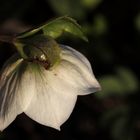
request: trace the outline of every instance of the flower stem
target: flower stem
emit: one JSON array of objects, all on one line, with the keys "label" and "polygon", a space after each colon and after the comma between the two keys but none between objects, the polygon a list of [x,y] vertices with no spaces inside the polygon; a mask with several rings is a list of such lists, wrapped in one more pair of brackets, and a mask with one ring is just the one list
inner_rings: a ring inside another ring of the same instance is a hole
[{"label": "flower stem", "polygon": [[13,41],[14,37],[12,36],[4,35],[0,35],[0,42],[8,43],[13,44]]},{"label": "flower stem", "polygon": [[24,44],[21,43],[17,41],[13,41],[13,43],[16,48],[16,49],[20,54],[23,59],[27,59],[28,57],[24,52],[23,47],[24,49]]},{"label": "flower stem", "polygon": [[0,42],[2,42],[12,44],[14,45],[17,51],[18,51],[22,58],[27,59],[27,55],[24,53],[23,49],[24,45],[20,43],[18,43],[18,40],[17,42],[15,36],[4,35],[0,35]]}]

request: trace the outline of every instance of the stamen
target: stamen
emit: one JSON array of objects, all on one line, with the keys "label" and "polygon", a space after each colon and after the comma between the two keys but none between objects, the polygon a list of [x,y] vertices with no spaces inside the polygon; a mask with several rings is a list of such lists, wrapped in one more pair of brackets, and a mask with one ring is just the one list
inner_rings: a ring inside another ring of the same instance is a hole
[{"label": "stamen", "polygon": [[50,68],[50,62],[46,60],[42,60],[44,59],[40,60],[40,59],[36,57],[37,58],[32,58],[34,59],[30,58],[26,59],[26,61],[38,64],[42,66],[47,70]]}]

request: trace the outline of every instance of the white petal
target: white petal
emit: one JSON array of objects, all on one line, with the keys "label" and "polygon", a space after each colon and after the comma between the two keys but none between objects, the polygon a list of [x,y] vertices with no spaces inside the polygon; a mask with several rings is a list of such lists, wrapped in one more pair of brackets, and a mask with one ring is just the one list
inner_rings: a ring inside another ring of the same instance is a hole
[{"label": "white petal", "polygon": [[15,55],[14,56],[10,58],[4,66],[2,72],[1,71],[0,84],[0,129],[1,131],[5,128],[15,119],[17,115],[21,113],[26,109],[29,104],[31,99],[35,92],[34,93],[35,87],[35,81],[33,78],[36,76],[33,76],[32,69],[28,68],[28,63],[23,61],[23,59],[18,59],[18,57],[19,56]]},{"label": "white petal", "polygon": [[10,59],[9,60],[4,67],[2,71],[2,74],[0,78],[0,129],[1,131],[7,127],[16,117],[18,114],[22,112],[18,104],[17,96],[19,80],[18,79],[18,73],[15,71],[19,64],[20,64],[21,60],[17,60],[17,58],[15,56]]},{"label": "white petal", "polygon": [[40,67],[40,74],[36,73],[35,80],[36,78],[36,93],[33,97],[25,113],[34,120],[42,124],[53,127],[57,129],[67,120],[71,113],[74,107],[77,97],[77,95],[82,95],[97,91],[100,87],[99,83],[98,83],[93,74],[89,61],[81,54],[75,50],[69,47],[62,47],[61,58],[62,59],[60,63],[51,70],[44,70],[46,69]]},{"label": "white petal", "polygon": [[68,60],[69,61],[75,64],[76,65],[80,63],[80,65],[85,65],[85,69],[86,68],[87,70],[88,68],[91,73],[92,71],[90,63],[85,56],[76,50],[70,47],[65,45],[61,45],[62,51],[62,59]]},{"label": "white petal", "polygon": [[[42,70],[42,73],[41,75],[37,74],[36,77],[36,93],[33,97],[30,103],[30,104],[25,112],[29,117],[38,122],[44,125],[49,126],[55,128],[59,130],[60,129],[60,125],[64,123],[67,120],[71,113],[74,107],[77,98],[78,97],[71,92],[75,92],[67,89],[67,84],[65,88],[65,83],[59,84],[61,83],[56,77],[53,72],[44,70]],[[44,73],[45,71],[45,74],[42,74]]]},{"label": "white petal", "polygon": [[77,90],[78,95],[83,95],[95,92],[101,89],[100,85],[96,79],[92,71],[91,65],[90,64],[86,57],[77,51],[67,46],[62,46],[62,52],[61,57],[63,61],[62,62],[59,68],[59,77],[65,81],[63,82],[66,82],[70,84],[75,88],[77,88],[78,92]]},{"label": "white petal", "polygon": [[[35,93],[35,89],[36,91],[35,86],[36,86],[35,83],[35,73],[33,72],[34,70],[34,68],[32,64],[26,62],[22,62],[22,66],[21,64],[20,68],[21,73],[20,77],[17,78],[20,78],[19,89],[19,94],[16,96],[18,96],[19,104],[21,107],[21,108],[23,111],[26,110],[26,109],[30,103],[31,100]],[[32,66],[29,66],[30,65]]]}]

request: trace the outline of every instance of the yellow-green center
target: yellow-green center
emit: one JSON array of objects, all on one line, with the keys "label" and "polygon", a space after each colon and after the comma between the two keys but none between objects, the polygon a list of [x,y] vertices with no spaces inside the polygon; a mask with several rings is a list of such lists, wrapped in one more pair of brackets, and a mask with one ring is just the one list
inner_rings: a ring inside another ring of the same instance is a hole
[{"label": "yellow-green center", "polygon": [[25,54],[23,55],[25,60],[31,62],[36,63],[41,65],[46,69],[48,69],[52,67],[58,63],[59,61],[60,63],[60,56],[61,48],[60,48],[58,43],[53,39],[49,37],[45,38],[47,37],[41,36],[36,36],[34,37],[29,39],[28,37],[28,39],[20,40],[20,44],[19,41],[15,43],[19,48],[19,45],[22,46],[22,49],[20,48],[22,50],[22,54],[20,55]]}]

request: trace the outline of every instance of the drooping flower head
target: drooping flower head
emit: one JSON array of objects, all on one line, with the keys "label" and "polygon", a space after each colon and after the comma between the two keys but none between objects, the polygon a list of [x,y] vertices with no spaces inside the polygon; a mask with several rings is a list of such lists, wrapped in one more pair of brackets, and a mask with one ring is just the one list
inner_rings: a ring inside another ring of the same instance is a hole
[{"label": "drooping flower head", "polygon": [[90,64],[86,57],[79,52],[72,48],[65,45],[59,44],[53,39],[61,35],[62,30],[75,34],[84,39],[86,39],[82,33],[78,25],[74,21],[66,17],[56,19],[56,20],[40,27],[19,35],[14,39],[14,43],[19,53],[13,55],[5,64],[3,67],[0,78],[0,130],[2,130],[8,126],[16,117],[19,114],[23,112],[31,118],[41,124],[55,128],[60,130],[60,126],[67,120],[71,113],[74,107],[78,95],[84,95],[95,92],[100,90],[100,86],[94,75]]}]

